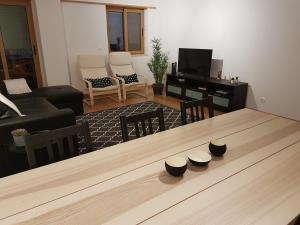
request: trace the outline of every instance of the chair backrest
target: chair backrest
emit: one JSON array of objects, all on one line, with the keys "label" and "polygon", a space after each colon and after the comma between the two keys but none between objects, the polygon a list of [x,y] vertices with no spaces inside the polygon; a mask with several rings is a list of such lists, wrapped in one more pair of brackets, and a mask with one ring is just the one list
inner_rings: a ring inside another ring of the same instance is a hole
[{"label": "chair backrest", "polygon": [[[187,109],[191,110],[190,111],[190,114],[191,122],[199,121],[205,119],[204,109],[204,105],[208,107],[208,111],[209,117],[210,118],[214,116],[213,101],[212,95],[207,97],[200,100],[196,100],[187,102],[180,102],[181,114],[182,125],[188,124],[187,123]],[[200,108],[200,113],[199,110],[199,106]]]},{"label": "chair backrest", "polygon": [[51,163],[71,157],[75,156],[78,154],[76,150],[77,146],[77,136],[78,134],[84,137],[86,151],[92,151],[91,137],[90,136],[89,126],[87,122],[82,123],[84,124],[79,125],[75,125],[59,129],[42,132],[37,134],[29,135],[24,136],[25,146],[26,151],[29,165],[30,168],[34,168],[38,166],[38,161],[36,156],[37,150],[44,151],[46,150],[48,155],[49,163]]},{"label": "chair backrest", "polygon": [[105,63],[105,57],[101,55],[79,55],[79,61],[80,71],[83,78],[84,79],[93,79],[97,78],[108,77],[108,75]]},{"label": "chair backrest", "polygon": [[132,65],[132,61],[131,54],[128,52],[111,52],[109,55],[109,64],[112,72],[114,76],[119,75],[130,75],[135,73],[135,72]]},{"label": "chair backrest", "polygon": [[122,137],[124,142],[128,141],[129,139],[128,124],[133,124],[135,132],[136,138],[138,138],[141,136],[140,134],[139,123],[141,123],[142,129],[142,135],[147,136],[146,123],[147,121],[148,125],[149,134],[153,134],[153,126],[152,122],[154,118],[158,118],[158,122],[159,128],[160,131],[164,131],[165,129],[163,110],[162,108],[158,108],[157,110],[134,115],[130,116],[120,116],[120,120],[122,133]]}]

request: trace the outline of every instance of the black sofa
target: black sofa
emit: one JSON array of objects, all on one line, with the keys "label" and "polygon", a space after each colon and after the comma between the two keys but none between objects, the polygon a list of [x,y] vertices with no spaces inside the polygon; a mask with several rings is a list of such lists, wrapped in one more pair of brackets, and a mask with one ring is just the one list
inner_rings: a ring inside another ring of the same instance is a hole
[{"label": "black sofa", "polygon": [[0,111],[2,112],[7,111],[9,116],[0,120],[0,177],[9,175],[26,170],[27,168],[26,161],[26,155],[12,152],[9,147],[13,145],[13,138],[11,134],[11,131],[18,128],[23,128],[30,132],[56,129],[77,124],[75,115],[79,115],[83,114],[83,106],[82,102],[83,98],[83,94],[70,86],[58,86],[33,89],[31,93],[16,95],[9,95],[2,85],[1,92],[17,106],[21,113],[27,115],[21,117],[2,103],[0,103]]},{"label": "black sofa", "polygon": [[23,94],[13,95],[8,94],[4,83],[2,81],[0,84],[0,89],[1,93],[7,97],[8,99],[13,100],[29,98],[38,97],[44,98],[47,100],[57,108],[60,109],[69,108],[73,110],[76,116],[77,115],[82,115],[83,113],[83,93],[70,86],[66,85],[54,86],[44,87],[40,88],[32,89],[32,92]]}]

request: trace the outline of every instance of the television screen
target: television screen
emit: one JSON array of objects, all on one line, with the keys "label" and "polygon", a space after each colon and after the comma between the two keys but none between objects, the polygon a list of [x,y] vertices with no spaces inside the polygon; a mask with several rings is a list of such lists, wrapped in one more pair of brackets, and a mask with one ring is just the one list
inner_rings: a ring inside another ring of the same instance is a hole
[{"label": "television screen", "polygon": [[196,74],[200,76],[207,77],[211,76],[210,75],[211,64],[212,56],[212,50],[210,49],[197,49],[179,48],[178,69],[178,71],[183,73],[190,74]]}]

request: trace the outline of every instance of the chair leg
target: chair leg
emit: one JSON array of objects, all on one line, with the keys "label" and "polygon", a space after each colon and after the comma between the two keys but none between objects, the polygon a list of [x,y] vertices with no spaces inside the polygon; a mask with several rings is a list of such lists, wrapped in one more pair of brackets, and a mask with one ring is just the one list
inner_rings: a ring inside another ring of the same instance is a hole
[{"label": "chair leg", "polygon": [[120,88],[119,86],[118,91],[118,98],[119,104],[121,102],[122,98]]},{"label": "chair leg", "polygon": [[123,102],[125,103],[127,98],[126,95],[126,90],[125,86],[121,87],[123,88]]},{"label": "chair leg", "polygon": [[89,89],[90,101],[91,106],[94,106],[94,98],[93,93],[91,89]]},{"label": "chair leg", "polygon": [[147,84],[146,83],[145,88],[146,99],[148,99],[148,93],[149,89]]}]

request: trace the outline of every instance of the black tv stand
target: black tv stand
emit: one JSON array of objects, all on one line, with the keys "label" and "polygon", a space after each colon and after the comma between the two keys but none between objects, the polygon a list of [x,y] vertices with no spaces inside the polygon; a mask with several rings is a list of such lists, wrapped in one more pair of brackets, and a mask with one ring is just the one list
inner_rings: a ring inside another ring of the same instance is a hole
[{"label": "black tv stand", "polygon": [[245,107],[247,92],[248,84],[243,82],[234,83],[230,83],[230,81],[207,77],[202,77],[196,74],[187,74],[180,73],[176,74],[167,74],[166,93],[169,96],[177,97],[184,100],[200,99],[208,95],[212,95],[215,108],[222,111],[228,112],[244,108]]}]

